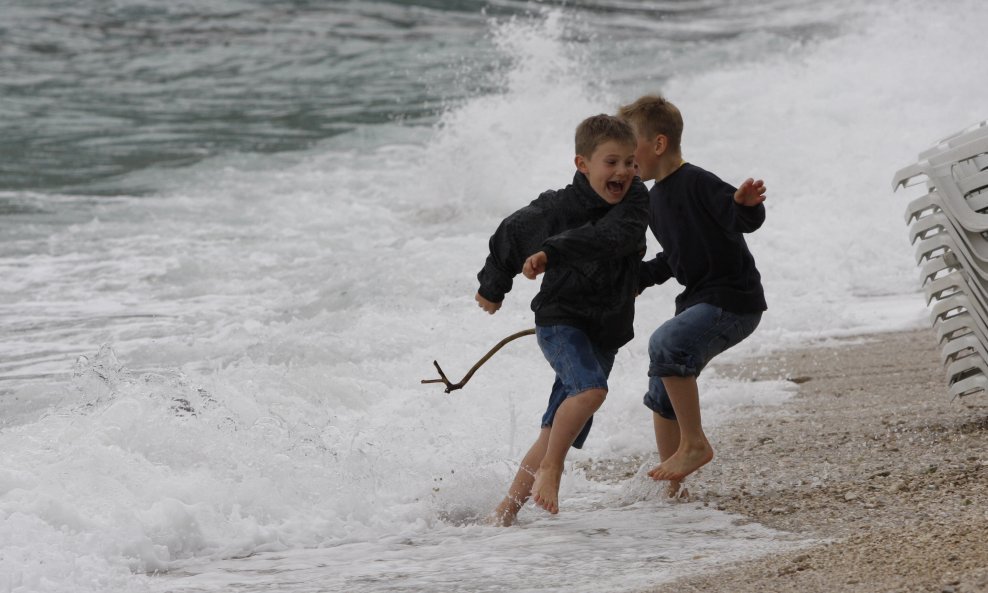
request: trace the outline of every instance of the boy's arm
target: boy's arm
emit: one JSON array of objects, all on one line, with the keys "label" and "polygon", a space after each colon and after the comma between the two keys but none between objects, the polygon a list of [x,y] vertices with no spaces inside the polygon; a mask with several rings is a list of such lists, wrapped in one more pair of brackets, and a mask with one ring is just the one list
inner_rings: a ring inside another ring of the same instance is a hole
[{"label": "boy's arm", "polygon": [[547,266],[562,262],[613,258],[639,251],[643,245],[649,217],[648,192],[643,182],[636,178],[622,201],[614,206],[598,221],[567,230],[547,238],[540,247],[547,255]]},{"label": "boy's arm", "polygon": [[[555,192],[551,191],[545,193],[528,205],[513,213],[503,220],[489,240],[489,254],[482,269],[477,276],[480,285],[477,296],[492,304],[499,304],[512,287],[514,277],[521,271],[526,258],[539,249],[546,237],[549,220],[546,212],[547,206],[555,197]],[[489,313],[494,313],[485,303],[478,299],[478,303]]]},{"label": "boy's arm", "polygon": [[729,184],[718,179],[716,184],[699,189],[705,208],[723,229],[729,232],[749,233],[758,229],[764,222],[766,214],[764,205],[766,189],[762,180],[755,181],[749,177],[739,188],[735,188]]},{"label": "boy's arm", "polygon": [[654,285],[661,284],[672,277],[673,273],[671,268],[668,264],[664,253],[658,253],[656,257],[651,260],[641,262],[639,268],[639,295],[644,289]]}]

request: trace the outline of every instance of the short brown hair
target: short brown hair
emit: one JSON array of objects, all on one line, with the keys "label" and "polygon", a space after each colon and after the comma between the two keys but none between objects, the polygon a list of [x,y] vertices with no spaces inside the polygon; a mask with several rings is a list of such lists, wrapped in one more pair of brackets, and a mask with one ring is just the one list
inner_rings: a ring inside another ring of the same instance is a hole
[{"label": "short brown hair", "polygon": [[653,139],[660,134],[666,136],[672,150],[680,151],[683,128],[683,121],[681,113],[677,107],[659,94],[642,96],[631,104],[619,107],[618,116],[632,124],[639,136]]},{"label": "short brown hair", "polygon": [[617,117],[605,114],[599,114],[585,119],[577,126],[575,136],[575,153],[590,159],[594,150],[603,143],[612,140],[635,147],[637,143],[634,130],[629,123]]}]

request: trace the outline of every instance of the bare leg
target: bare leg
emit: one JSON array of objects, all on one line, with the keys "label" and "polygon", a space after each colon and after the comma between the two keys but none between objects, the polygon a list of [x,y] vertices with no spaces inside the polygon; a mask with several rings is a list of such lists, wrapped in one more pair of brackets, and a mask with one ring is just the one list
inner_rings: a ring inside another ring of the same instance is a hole
[{"label": "bare leg", "polygon": [[547,449],[536,474],[534,483],[531,490],[534,502],[552,514],[558,513],[558,492],[566,454],[583,427],[596,410],[602,405],[607,393],[606,389],[591,389],[569,397],[561,404],[555,415],[549,436]]},{"label": "bare leg", "polygon": [[[675,420],[670,420],[658,414],[653,412],[653,423],[657,447],[661,463],[673,456],[678,448],[680,443],[680,431],[678,422]],[[667,491],[668,498],[675,498],[680,495],[681,480],[669,480]],[[657,466],[647,473],[650,477],[654,477],[653,474],[661,466]]]},{"label": "bare leg", "polygon": [[697,381],[695,377],[679,377],[669,376],[662,379],[677,417],[680,434],[680,440],[676,452],[648,473],[652,478],[658,480],[673,480],[680,481],[713,458],[713,451],[702,429]]},{"label": "bare leg", "polygon": [[513,524],[518,513],[530,496],[536,472],[544,457],[549,440],[550,427],[542,428],[537,439],[522,460],[518,470],[506,496],[493,512],[489,519],[490,524],[500,526],[509,526]]}]

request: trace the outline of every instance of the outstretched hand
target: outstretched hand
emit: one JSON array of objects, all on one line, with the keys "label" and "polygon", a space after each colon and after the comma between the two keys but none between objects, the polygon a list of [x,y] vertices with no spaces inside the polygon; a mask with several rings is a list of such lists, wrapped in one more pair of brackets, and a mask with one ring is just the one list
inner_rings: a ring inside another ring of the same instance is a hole
[{"label": "outstretched hand", "polygon": [[547,254],[543,251],[539,251],[528,258],[524,263],[522,272],[525,277],[533,281],[540,274],[544,273],[547,265]]},{"label": "outstretched hand", "polygon": [[503,301],[501,302],[496,302],[490,301],[482,296],[481,296],[479,292],[475,295],[475,299],[480,307],[487,313],[492,315],[500,309]]},{"label": "outstretched hand", "polygon": [[734,195],[734,201],[741,205],[750,207],[762,204],[766,198],[765,194],[766,188],[762,180],[755,180],[749,177],[737,190]]}]

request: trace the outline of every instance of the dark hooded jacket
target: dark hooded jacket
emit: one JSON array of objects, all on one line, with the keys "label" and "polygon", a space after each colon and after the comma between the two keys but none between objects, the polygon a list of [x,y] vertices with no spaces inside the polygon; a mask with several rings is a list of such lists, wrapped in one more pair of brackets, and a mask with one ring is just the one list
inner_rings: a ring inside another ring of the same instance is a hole
[{"label": "dark hooded jacket", "polygon": [[537,326],[564,324],[582,329],[600,348],[617,349],[633,338],[634,301],[638,292],[639,267],[645,248],[645,233],[648,222],[648,192],[641,180],[635,178],[624,199],[616,205],[609,204],[594,191],[583,173],[576,172],[573,183],[562,189],[546,191],[528,205],[507,216],[489,240],[490,254],[478,276],[480,295],[493,302],[502,301],[527,258],[538,251],[546,251],[547,263],[540,290],[531,304]]}]

